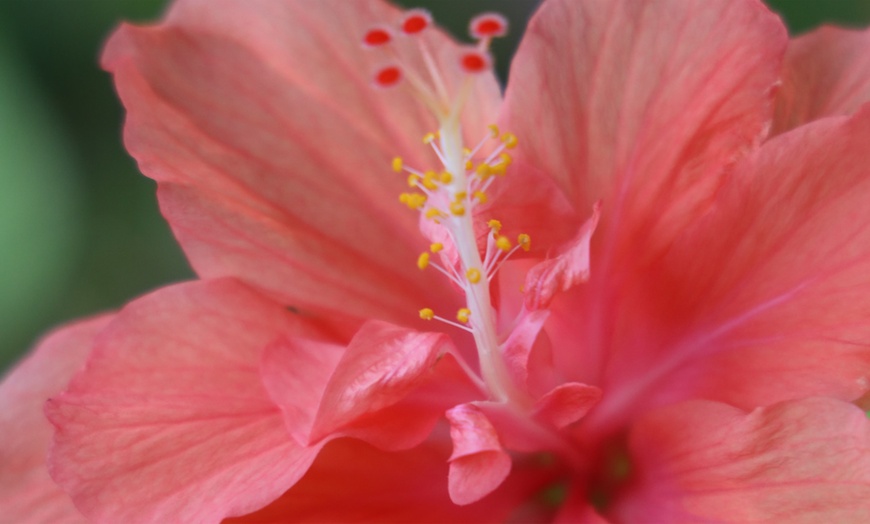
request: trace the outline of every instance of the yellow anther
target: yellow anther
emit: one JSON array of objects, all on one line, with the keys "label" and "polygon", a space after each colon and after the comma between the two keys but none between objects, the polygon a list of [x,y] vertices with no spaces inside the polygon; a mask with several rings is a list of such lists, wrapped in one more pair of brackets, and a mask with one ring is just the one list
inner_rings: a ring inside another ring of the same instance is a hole
[{"label": "yellow anther", "polygon": [[500,250],[504,251],[508,251],[512,248],[512,244],[509,239],[505,236],[498,236],[496,239],[496,245]]},{"label": "yellow anther", "polygon": [[417,266],[420,270],[424,270],[428,267],[430,260],[430,255],[428,252],[424,252],[419,255],[417,262]]},{"label": "yellow anther", "polygon": [[432,320],[434,317],[434,312],[432,309],[428,308],[424,308],[420,310],[419,311],[419,315],[421,319],[428,320]]},{"label": "yellow anther", "polygon": [[502,225],[500,221],[495,219],[492,219],[487,222],[487,224],[493,231],[494,232],[499,232],[502,227]]},{"label": "yellow anther", "polygon": [[488,128],[490,132],[491,138],[495,139],[499,137],[500,131],[497,125],[495,124],[489,124]]},{"label": "yellow anther", "polygon": [[498,176],[503,176],[506,174],[507,164],[505,163],[500,163],[490,167],[491,174]]},{"label": "yellow anther", "polygon": [[430,208],[426,211],[424,216],[428,219],[430,219],[434,220],[444,215],[441,211],[433,207],[431,208]]},{"label": "yellow anther", "polygon": [[469,282],[473,284],[478,283],[481,279],[481,271],[475,268],[472,268],[466,271],[466,276]]},{"label": "yellow anther", "polygon": [[504,152],[499,155],[499,157],[503,165],[508,166],[512,164],[513,160],[511,155],[505,152]]},{"label": "yellow anther", "polygon": [[465,161],[465,167],[466,171],[470,171],[472,170],[474,166],[473,162],[470,159]]},{"label": "yellow anther", "polygon": [[434,141],[436,137],[435,133],[429,132],[424,135],[422,140],[424,144],[429,144]]},{"label": "yellow anther", "polygon": [[450,184],[452,181],[452,174],[446,171],[441,173],[440,177],[440,181],[444,184]]},{"label": "yellow anther", "polygon": [[491,165],[483,163],[478,165],[475,171],[477,175],[481,180],[485,180],[491,176],[492,172]]},{"label": "yellow anther", "polygon": [[418,183],[420,179],[419,175],[414,174],[410,174],[407,179],[407,182],[408,186],[412,188],[417,187]]},{"label": "yellow anther", "polygon": [[444,246],[442,243],[438,242],[430,244],[430,251],[433,253],[437,253],[443,250]]},{"label": "yellow anther", "polygon": [[471,153],[471,149],[467,148],[469,147],[464,147],[463,149],[463,153],[466,157],[470,155]]},{"label": "yellow anther", "polygon": [[506,133],[500,137],[506,148],[511,149],[515,148],[518,144],[518,140],[516,136],[512,133]]},{"label": "yellow anther", "polygon": [[521,246],[524,251],[528,252],[530,249],[531,237],[527,234],[519,234],[517,240],[518,244]]},{"label": "yellow anther", "polygon": [[466,308],[462,308],[460,309],[459,309],[456,316],[457,320],[463,323],[467,323],[471,314],[470,310]]},{"label": "yellow anther", "polygon": [[436,181],[437,174],[433,171],[427,171],[424,175],[422,182],[424,187],[430,190],[434,190],[438,188],[438,185]]},{"label": "yellow anther", "polygon": [[465,207],[463,203],[458,201],[456,202],[452,202],[449,207],[451,213],[456,216],[460,216],[464,215],[465,211]]},{"label": "yellow anther", "polygon": [[454,201],[458,202],[465,199],[467,196],[467,192],[465,191],[459,191],[455,193]]},{"label": "yellow anther", "polygon": [[410,193],[401,193],[399,196],[399,202],[405,204],[409,202],[411,195]]},{"label": "yellow anther", "polygon": [[425,195],[417,193],[402,193],[399,197],[399,201],[404,204],[408,206],[409,209],[419,210],[425,205],[427,198]]},{"label": "yellow anther", "polygon": [[480,204],[485,204],[487,201],[487,196],[485,192],[481,191],[474,191],[473,196],[477,199]]},{"label": "yellow anther", "polygon": [[402,171],[403,167],[403,161],[401,157],[395,157],[392,161],[392,169],[397,173]]}]

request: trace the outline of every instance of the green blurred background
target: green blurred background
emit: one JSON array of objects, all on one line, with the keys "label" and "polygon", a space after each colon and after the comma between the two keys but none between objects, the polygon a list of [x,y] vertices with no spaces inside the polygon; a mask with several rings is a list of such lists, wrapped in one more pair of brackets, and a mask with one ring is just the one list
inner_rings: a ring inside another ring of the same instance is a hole
[{"label": "green blurred background", "polygon": [[[192,278],[192,273],[157,208],[153,182],[140,175],[121,144],[122,112],[108,76],[97,67],[97,59],[103,40],[121,19],[143,22],[158,18],[167,0],[0,0],[0,371],[10,364],[50,327],[78,317],[118,308],[131,298],[167,283]],[[399,3],[430,8],[438,21],[462,36],[469,18],[480,11],[498,10],[508,15],[514,28],[511,38],[497,43],[496,51],[503,75],[523,24],[537,2],[533,0],[408,0]],[[870,25],[870,0],[770,0],[771,8],[781,13],[795,35],[827,22],[853,26]]]}]

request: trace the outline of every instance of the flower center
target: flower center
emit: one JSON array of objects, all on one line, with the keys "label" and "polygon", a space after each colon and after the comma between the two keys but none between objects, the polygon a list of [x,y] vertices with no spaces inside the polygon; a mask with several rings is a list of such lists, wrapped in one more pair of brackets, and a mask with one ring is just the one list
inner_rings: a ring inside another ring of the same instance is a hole
[{"label": "flower center", "polygon": [[[521,234],[514,240],[500,234],[501,222],[491,218],[484,253],[479,249],[474,227],[475,209],[487,202],[487,191],[498,178],[505,176],[512,159],[508,151],[518,145],[517,137],[511,133],[503,133],[492,123],[482,139],[471,149],[464,144],[460,116],[477,75],[492,68],[492,61],[488,51],[491,38],[506,34],[507,21],[499,14],[482,14],[471,21],[471,33],[478,41],[476,46],[462,48],[457,57],[457,65],[464,74],[462,81],[455,93],[449,93],[424,40],[417,37],[432,25],[431,17],[424,10],[411,10],[406,13],[396,28],[374,27],[364,35],[363,45],[386,50],[394,60],[376,70],[374,84],[383,88],[404,86],[433,112],[439,123],[439,129],[422,137],[423,144],[432,148],[441,165],[436,169],[422,170],[406,165],[401,158],[393,158],[392,169],[399,173],[406,173],[410,191],[400,195],[400,201],[442,229],[444,242],[435,242],[416,261],[420,269],[434,268],[442,273],[463,291],[466,305],[455,313],[455,321],[439,316],[430,307],[420,310],[421,319],[441,321],[471,332],[476,344],[482,377],[495,401],[525,404],[525,397],[513,383],[503,358],[496,327],[496,314],[490,297],[490,283],[503,262],[519,249],[529,251],[531,240],[528,234]],[[406,65],[392,48],[399,34],[414,38],[427,75]],[[432,259],[435,254],[440,256],[440,264]]]}]

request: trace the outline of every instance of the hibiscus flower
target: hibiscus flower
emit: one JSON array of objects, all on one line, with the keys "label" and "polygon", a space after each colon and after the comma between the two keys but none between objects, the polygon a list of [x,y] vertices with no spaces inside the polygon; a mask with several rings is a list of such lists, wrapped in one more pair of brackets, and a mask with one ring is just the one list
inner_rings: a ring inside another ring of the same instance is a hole
[{"label": "hibiscus flower", "polygon": [[157,181],[161,208],[202,281],[161,288],[111,315],[76,323],[53,334],[0,386],[3,421],[0,500],[14,520],[125,522],[433,521],[690,522],[866,522],[870,517],[870,425],[862,409],[870,384],[870,169],[865,152],[870,134],[870,33],[827,28],[790,42],[779,19],[756,0],[545,0],[526,31],[503,100],[490,67],[489,42],[508,30],[505,19],[488,13],[470,21],[476,45],[461,46],[439,31],[424,10],[400,11],[380,1],[178,0],[159,25],[120,27],[102,55],[128,112],[124,141],[144,173]]}]

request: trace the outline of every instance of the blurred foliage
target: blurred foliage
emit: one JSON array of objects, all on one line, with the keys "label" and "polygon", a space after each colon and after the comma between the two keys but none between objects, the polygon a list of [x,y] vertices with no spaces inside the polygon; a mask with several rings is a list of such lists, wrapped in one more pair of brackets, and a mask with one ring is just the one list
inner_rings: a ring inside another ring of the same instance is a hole
[{"label": "blurred foliage", "polygon": [[[103,40],[122,19],[143,22],[158,18],[166,0],[0,0],[0,370],[30,346],[39,334],[51,326],[84,315],[117,308],[131,298],[170,282],[194,277],[157,209],[153,182],[137,174],[136,165],[123,150],[120,131],[123,115],[108,76],[96,64]],[[463,39],[469,18],[480,11],[499,10],[511,18],[512,37],[494,44],[500,71],[503,78],[524,24],[537,0],[400,0],[400,5],[428,7],[441,24]],[[780,13],[796,34],[828,21],[857,27],[870,23],[870,3],[866,0],[770,0],[771,7]]]}]

